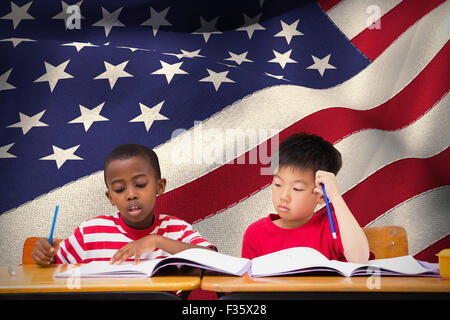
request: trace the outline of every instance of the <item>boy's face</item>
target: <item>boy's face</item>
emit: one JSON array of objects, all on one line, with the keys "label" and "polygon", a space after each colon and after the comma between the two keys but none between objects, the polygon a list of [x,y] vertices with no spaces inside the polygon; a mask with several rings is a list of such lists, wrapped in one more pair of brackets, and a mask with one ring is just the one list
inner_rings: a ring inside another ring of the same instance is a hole
[{"label": "boy's face", "polygon": [[311,169],[304,170],[292,167],[280,167],[274,175],[272,185],[272,199],[274,207],[281,219],[284,227],[296,227],[305,224],[311,218],[318,203],[323,203],[323,198],[320,193],[314,192],[315,184],[315,175]]},{"label": "boy's face", "polygon": [[153,212],[156,200],[156,195],[164,192],[166,182],[165,179],[157,179],[153,169],[148,159],[142,156],[137,156],[124,160],[114,160],[110,162],[106,169],[106,180],[108,191],[105,193],[112,205],[116,206],[122,215],[124,222],[129,226],[136,229],[143,229],[151,226],[153,219]]}]

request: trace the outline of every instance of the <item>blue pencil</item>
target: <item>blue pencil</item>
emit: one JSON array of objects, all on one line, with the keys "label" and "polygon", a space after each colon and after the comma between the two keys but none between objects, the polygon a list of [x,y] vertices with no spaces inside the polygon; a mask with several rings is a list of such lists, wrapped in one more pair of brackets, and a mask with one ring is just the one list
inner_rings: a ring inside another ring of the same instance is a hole
[{"label": "blue pencil", "polygon": [[322,185],[322,188],[324,197],[326,204],[328,215],[330,225],[332,233],[333,239],[336,239],[336,233],[334,224],[330,207],[329,201],[325,191],[325,187],[323,183]]},{"label": "blue pencil", "polygon": [[56,205],[56,206],[53,219],[50,235],[48,240],[50,245],[52,245],[53,236],[54,232],[55,224],[59,208],[59,205]]}]

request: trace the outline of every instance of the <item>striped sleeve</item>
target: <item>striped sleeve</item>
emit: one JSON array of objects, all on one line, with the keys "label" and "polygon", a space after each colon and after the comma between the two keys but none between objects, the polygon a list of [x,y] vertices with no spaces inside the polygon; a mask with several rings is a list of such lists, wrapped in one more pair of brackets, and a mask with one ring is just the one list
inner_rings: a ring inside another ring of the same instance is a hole
[{"label": "striped sleeve", "polygon": [[107,261],[123,246],[132,241],[132,239],[128,238],[124,233],[115,223],[115,219],[118,219],[117,215],[102,215],[82,222],[70,237],[64,240],[61,244],[56,256],[56,263],[87,263],[93,261]]},{"label": "striped sleeve", "polygon": [[56,264],[69,264],[82,263],[84,259],[85,254],[84,245],[84,239],[83,235],[81,231],[81,226],[76,228],[73,234],[68,238],[61,242],[58,251],[56,255]]},{"label": "striped sleeve", "polygon": [[199,232],[194,230],[190,224],[183,220],[172,216],[165,215],[161,215],[161,222],[160,227],[157,233],[159,235],[175,240],[194,245],[209,247],[216,249],[217,248],[201,236]]}]

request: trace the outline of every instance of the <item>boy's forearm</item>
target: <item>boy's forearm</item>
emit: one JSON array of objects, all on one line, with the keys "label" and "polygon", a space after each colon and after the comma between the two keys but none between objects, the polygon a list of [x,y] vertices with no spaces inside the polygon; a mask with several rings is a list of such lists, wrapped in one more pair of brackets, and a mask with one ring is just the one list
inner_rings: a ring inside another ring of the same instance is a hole
[{"label": "boy's forearm", "polygon": [[185,250],[188,249],[195,248],[208,249],[213,250],[212,248],[201,246],[186,243],[168,238],[161,236],[154,235],[156,243],[156,247],[165,251],[171,254],[175,254]]},{"label": "boy's forearm", "polygon": [[344,254],[348,262],[363,263],[367,263],[369,256],[369,248],[367,239],[364,232],[356,220],[341,195],[332,200],[340,232],[343,248],[344,246]]}]

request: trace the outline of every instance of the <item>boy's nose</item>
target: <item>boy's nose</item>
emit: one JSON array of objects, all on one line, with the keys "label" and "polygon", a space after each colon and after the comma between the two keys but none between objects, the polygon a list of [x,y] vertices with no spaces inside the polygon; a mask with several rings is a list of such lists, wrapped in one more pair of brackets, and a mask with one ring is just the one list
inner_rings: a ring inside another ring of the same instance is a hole
[{"label": "boy's nose", "polygon": [[135,188],[130,188],[128,189],[129,191],[127,197],[128,200],[134,200],[138,198],[138,196],[134,189]]},{"label": "boy's nose", "polygon": [[132,194],[128,195],[128,200],[136,200],[137,198],[137,196],[135,195],[130,195]]},{"label": "boy's nose", "polygon": [[282,201],[289,202],[290,200],[289,192],[288,189],[284,189],[284,191],[283,189],[280,195],[280,198]]}]

